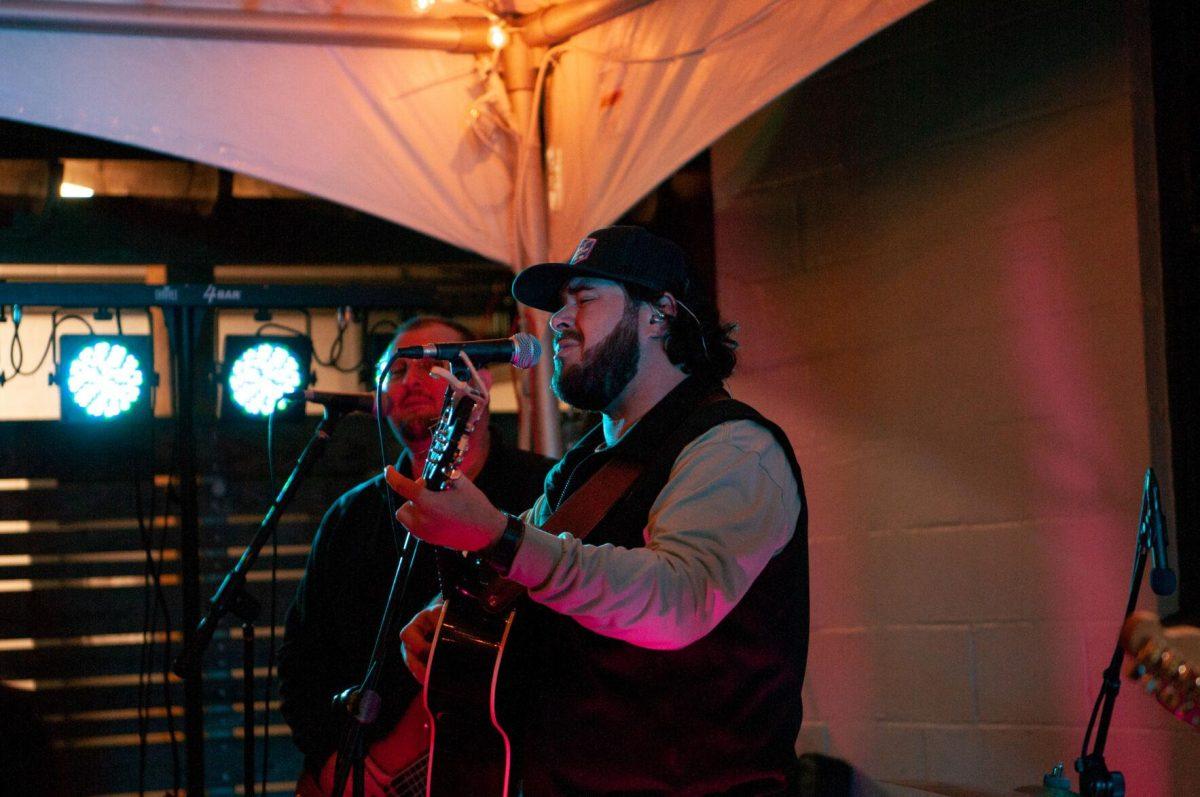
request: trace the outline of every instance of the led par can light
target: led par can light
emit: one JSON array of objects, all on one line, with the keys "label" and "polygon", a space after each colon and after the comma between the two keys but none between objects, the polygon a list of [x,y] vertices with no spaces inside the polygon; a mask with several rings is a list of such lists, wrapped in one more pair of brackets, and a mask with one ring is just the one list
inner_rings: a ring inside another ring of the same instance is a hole
[{"label": "led par can light", "polygon": [[310,340],[306,337],[290,336],[246,336],[232,335],[225,338],[221,409],[222,416],[265,420],[274,411],[276,418],[296,419],[304,417],[304,402],[284,401],[283,396],[308,387],[312,352]]},{"label": "led par can light", "polygon": [[55,377],[60,393],[60,410],[63,421],[112,423],[125,418],[149,416],[151,410],[150,389],[155,381],[153,370],[153,351],[150,337],[143,335],[64,335],[59,338],[59,365]]}]

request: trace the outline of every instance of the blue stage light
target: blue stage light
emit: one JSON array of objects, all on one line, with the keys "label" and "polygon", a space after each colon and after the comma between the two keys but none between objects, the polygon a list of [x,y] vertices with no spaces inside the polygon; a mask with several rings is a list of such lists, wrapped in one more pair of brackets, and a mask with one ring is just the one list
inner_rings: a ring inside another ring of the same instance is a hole
[{"label": "blue stage light", "polygon": [[276,409],[284,409],[282,397],[297,390],[303,381],[297,359],[285,348],[269,343],[262,343],[244,352],[232,366],[229,383],[234,401],[248,413],[254,415],[267,415]]},{"label": "blue stage light", "polygon": [[69,367],[67,387],[72,399],[92,417],[109,418],[115,417],[129,410],[140,394],[144,378],[139,360],[122,345],[101,341],[84,348]]},{"label": "blue stage light", "polygon": [[70,421],[81,420],[110,421],[134,414],[141,409],[149,410],[148,387],[154,381],[150,369],[152,354],[148,336],[101,336],[67,335],[60,338],[61,361],[56,378],[60,388],[60,406],[63,419]]},{"label": "blue stage light", "polygon": [[304,402],[282,402],[283,396],[306,387],[309,382],[308,370],[311,357],[311,345],[307,338],[252,336],[227,336],[225,346],[225,368],[223,416],[231,411],[244,417],[265,419],[274,409],[277,415],[292,418],[303,416]]}]

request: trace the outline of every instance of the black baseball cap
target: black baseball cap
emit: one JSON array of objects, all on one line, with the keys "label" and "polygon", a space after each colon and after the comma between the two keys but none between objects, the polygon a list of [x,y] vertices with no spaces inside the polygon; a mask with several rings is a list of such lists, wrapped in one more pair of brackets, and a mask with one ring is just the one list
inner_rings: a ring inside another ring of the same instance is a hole
[{"label": "black baseball cap", "polygon": [[658,293],[671,292],[679,296],[686,294],[690,280],[684,251],[676,244],[637,226],[619,225],[598,229],[582,239],[569,261],[565,263],[545,263],[529,266],[516,276],[512,285],[512,294],[518,302],[548,312],[555,312],[562,306],[561,291],[565,283],[575,277],[595,277],[644,287]]}]

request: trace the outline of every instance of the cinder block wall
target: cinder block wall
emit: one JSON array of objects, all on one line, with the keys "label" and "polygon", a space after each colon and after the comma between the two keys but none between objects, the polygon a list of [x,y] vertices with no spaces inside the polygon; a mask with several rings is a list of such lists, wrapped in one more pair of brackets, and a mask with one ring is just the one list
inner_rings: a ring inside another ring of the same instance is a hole
[{"label": "cinder block wall", "polygon": [[[724,315],[741,323],[742,362],[731,388],[784,425],[804,466],[811,509],[812,637],[801,748],[839,755],[878,779],[947,782],[1000,791],[1035,782],[1057,760],[1071,766],[1122,616],[1150,435],[1135,194],[1129,57],[1120,2],[978,3],[938,1],[827,68],[724,137],[713,149],[719,299]],[[1132,795],[1200,794],[1200,740],[1131,685],[1120,696],[1108,748],[1109,766],[1124,771]]]}]

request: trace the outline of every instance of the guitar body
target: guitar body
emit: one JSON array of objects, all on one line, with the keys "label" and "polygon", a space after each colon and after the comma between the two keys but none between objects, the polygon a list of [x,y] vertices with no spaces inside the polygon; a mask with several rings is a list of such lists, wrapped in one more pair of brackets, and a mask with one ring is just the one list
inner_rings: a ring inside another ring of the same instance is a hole
[{"label": "guitar body", "polygon": [[[366,797],[419,797],[426,793],[426,755],[429,748],[430,733],[427,713],[422,700],[418,698],[412,700],[396,726],[385,736],[371,746],[364,760],[364,784]],[[305,770],[296,787],[296,797],[334,797],[333,793],[337,756],[335,752],[326,761],[318,777]],[[351,778],[345,786],[343,797],[353,794]]]},{"label": "guitar body", "polygon": [[460,795],[477,795],[481,797],[506,797],[511,793],[512,747],[497,708],[497,680],[515,611],[487,612],[475,598],[465,595],[451,595],[444,604],[429,659],[425,690],[425,701],[432,726],[430,745],[428,792],[429,797],[456,797]]}]

